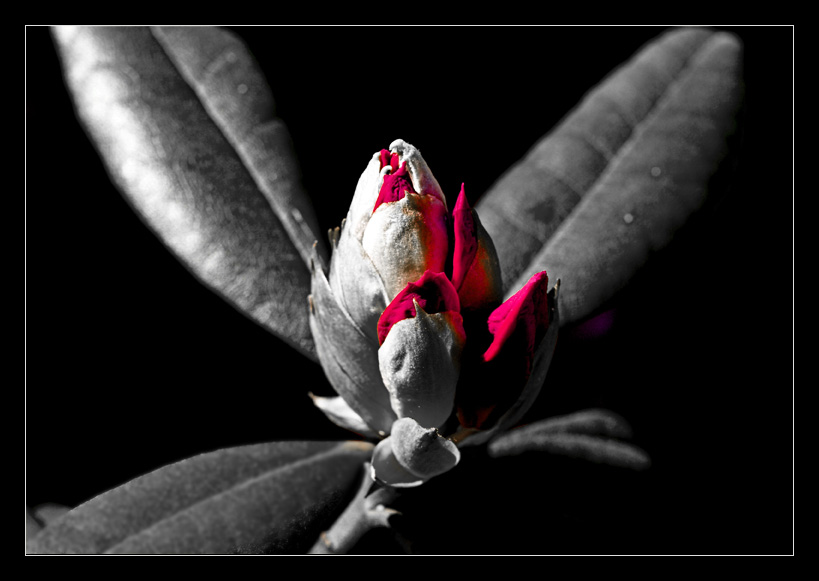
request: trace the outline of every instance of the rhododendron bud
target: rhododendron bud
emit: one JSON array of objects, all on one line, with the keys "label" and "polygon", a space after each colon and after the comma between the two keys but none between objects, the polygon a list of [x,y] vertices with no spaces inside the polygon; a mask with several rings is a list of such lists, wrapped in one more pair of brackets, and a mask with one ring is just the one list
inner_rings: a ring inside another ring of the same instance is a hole
[{"label": "rhododendron bud", "polygon": [[328,282],[323,264],[314,250],[313,257],[309,321],[319,360],[331,384],[341,398],[330,402],[322,399],[320,407],[331,420],[346,428],[362,433],[358,426],[365,425],[378,434],[386,435],[397,417],[391,408],[389,394],[382,382],[378,361],[378,341],[356,323]]},{"label": "rhododendron bud", "polygon": [[377,271],[381,274],[388,296],[393,297],[404,288],[408,281],[417,280],[425,271],[444,272],[449,246],[448,242],[447,209],[445,200],[439,189],[434,188],[427,192],[415,190],[409,178],[418,171],[416,166],[425,164],[415,148],[407,149],[402,147],[399,152],[409,151],[413,153],[406,161],[399,158],[401,164],[397,172],[385,174],[381,189],[361,242]]},{"label": "rhododendron bud", "polygon": [[[390,392],[384,384],[379,367],[378,321],[388,304],[409,283],[417,280],[427,271],[444,272],[449,251],[447,207],[441,189],[419,151],[402,140],[396,140],[387,149],[375,153],[360,178],[348,214],[341,227],[330,231],[332,254],[329,271],[314,252],[310,323],[320,361],[330,381],[342,399],[331,402],[323,399],[314,400],[336,422],[359,431],[362,424],[369,426],[375,433],[388,434],[397,416],[393,408]],[[442,315],[428,320],[423,317],[413,325],[408,324],[398,333],[430,335],[428,327],[441,324],[438,319],[450,317]],[[401,374],[393,367],[394,385],[405,385],[397,377]]]},{"label": "rhododendron bud", "polygon": [[385,150],[375,153],[359,180],[348,215],[340,230],[330,232],[333,251],[329,278],[334,294],[357,325],[369,336],[375,338],[375,326],[386,305],[411,281],[417,280],[426,270],[441,272],[445,269],[448,251],[447,208],[443,193],[419,151],[402,140],[396,140]]},{"label": "rhododendron bud", "polygon": [[374,450],[371,466],[371,475],[374,480],[398,488],[405,488],[417,486],[430,478],[442,474],[457,465],[460,459],[460,453],[456,445],[450,440],[441,436],[435,428],[424,428],[411,418],[401,418],[393,424],[392,435],[379,443]]},{"label": "rhododendron bud", "polygon": [[541,387],[556,338],[557,303],[555,289],[547,294],[545,273],[536,274],[524,288],[503,304],[500,267],[493,243],[467,200],[463,183],[451,216],[441,189],[418,150],[400,139],[374,154],[360,178],[346,219],[329,233],[333,253],[329,267],[313,252],[310,322],[318,357],[338,397],[312,396],[316,406],[333,422],[367,437],[382,440],[375,448],[371,468],[374,480],[396,487],[416,486],[453,468],[461,457],[457,446],[484,441],[525,412]]},{"label": "rhododendron bud", "polygon": [[384,311],[379,322],[379,338],[382,343],[378,354],[380,371],[385,385],[389,391],[392,408],[399,418],[412,417],[425,428],[434,428],[443,424],[452,413],[456,387],[460,370],[460,357],[466,340],[457,293],[445,274],[427,271],[417,282],[408,284]]},{"label": "rhododendron bud", "polygon": [[557,336],[558,323],[557,294],[559,283],[552,290],[548,290],[548,277],[545,271],[536,274],[517,292],[490,314],[486,322],[486,333],[470,345],[471,349],[464,364],[469,370],[460,380],[468,385],[458,389],[458,416],[462,425],[471,428],[489,429],[516,421],[527,411],[538,394],[550,362]]},{"label": "rhododendron bud", "polygon": [[548,274],[544,271],[532,276],[523,288],[516,293],[494,311],[488,318],[488,328],[493,337],[493,342],[484,354],[484,360],[488,362],[495,360],[502,353],[510,355],[520,369],[524,380],[528,378],[535,346],[543,336],[549,324],[549,310],[547,302]]},{"label": "rhododendron bud", "polygon": [[477,310],[495,306],[500,303],[502,296],[502,282],[499,262],[492,240],[481,224],[477,212],[469,206],[463,184],[453,211],[453,237],[454,246],[452,270],[452,282],[460,297],[462,311]]}]

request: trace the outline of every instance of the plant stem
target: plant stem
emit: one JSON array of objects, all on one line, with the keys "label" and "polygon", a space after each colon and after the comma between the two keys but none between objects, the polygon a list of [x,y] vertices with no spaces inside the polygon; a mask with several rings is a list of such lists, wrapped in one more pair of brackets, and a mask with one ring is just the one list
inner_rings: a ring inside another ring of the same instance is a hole
[{"label": "plant stem", "polygon": [[398,497],[398,490],[388,487],[381,487],[367,495],[373,486],[373,482],[369,475],[369,464],[366,462],[361,485],[355,497],[329,529],[321,534],[319,538],[310,550],[308,554],[345,554],[352,549],[362,536],[371,529],[379,527],[390,527],[389,518],[401,514],[386,506]]}]

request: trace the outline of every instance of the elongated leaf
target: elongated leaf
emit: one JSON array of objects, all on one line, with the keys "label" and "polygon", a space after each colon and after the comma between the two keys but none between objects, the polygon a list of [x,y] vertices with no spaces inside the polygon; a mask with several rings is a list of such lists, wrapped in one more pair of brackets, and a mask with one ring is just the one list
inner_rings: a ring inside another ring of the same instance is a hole
[{"label": "elongated leaf", "polygon": [[245,48],[231,34],[215,29],[82,28],[60,27],[54,31],[68,86],[72,92],[79,117],[99,151],[112,178],[142,218],[193,273],[240,310],[312,358],[316,358],[307,320],[308,271],[305,263],[314,239],[315,222],[309,201],[301,190],[295,161],[290,153],[288,131],[274,115],[271,95]]},{"label": "elongated leaf", "polygon": [[597,463],[642,470],[650,467],[650,459],[644,451],[628,443],[584,434],[541,432],[534,424],[507,433],[490,442],[488,449],[490,456],[499,457],[517,455],[527,452],[537,451],[573,457]]},{"label": "elongated leaf", "polygon": [[571,433],[591,435],[599,435],[627,439],[632,436],[631,428],[624,418],[608,410],[598,409],[589,409],[565,415],[548,418],[531,425],[528,429],[535,430],[539,433]]},{"label": "elongated leaf", "polygon": [[276,442],[221,450],[191,458],[147,474],[81,505],[47,527],[28,544],[31,553],[228,553],[299,552],[305,550],[340,511],[349,491],[356,487],[363,462],[372,454],[372,445],[362,442]]},{"label": "elongated leaf", "polygon": [[282,120],[274,116],[274,102],[266,81],[256,67],[252,57],[242,43],[232,35],[220,29],[205,27],[151,27],[152,32],[185,79],[194,90],[205,108],[239,155],[260,190],[264,194],[305,263],[309,264],[313,244],[317,242],[317,250],[325,256],[323,236],[316,235],[320,230],[309,198],[303,190],[299,170],[288,131]]},{"label": "elongated leaf", "polygon": [[622,287],[651,254],[668,243],[674,233],[705,200],[708,181],[726,153],[726,139],[733,130],[741,94],[739,42],[731,35],[696,29],[686,29],[669,33],[652,43],[590,93],[576,110],[491,188],[477,208],[486,229],[493,238],[501,260],[505,290],[510,294],[522,286],[531,275],[543,269],[563,283],[560,299],[564,324],[584,318]]}]

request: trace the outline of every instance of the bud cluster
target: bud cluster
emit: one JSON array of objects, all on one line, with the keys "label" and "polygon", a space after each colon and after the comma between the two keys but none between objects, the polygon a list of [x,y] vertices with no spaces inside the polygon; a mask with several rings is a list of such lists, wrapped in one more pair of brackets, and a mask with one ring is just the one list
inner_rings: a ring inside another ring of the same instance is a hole
[{"label": "bud cluster", "polygon": [[466,197],[463,184],[451,215],[441,188],[417,148],[399,139],[374,155],[360,178],[346,220],[330,233],[332,255],[329,270],[314,252],[309,322],[322,366],[340,398],[314,397],[314,402],[333,422],[369,437],[380,438],[371,463],[373,479],[394,487],[416,486],[456,465],[460,457],[458,446],[485,441],[495,431],[509,427],[523,415],[539,392],[556,338],[556,288],[549,293],[546,272],[538,273],[519,291],[502,304],[500,265],[492,241]]}]

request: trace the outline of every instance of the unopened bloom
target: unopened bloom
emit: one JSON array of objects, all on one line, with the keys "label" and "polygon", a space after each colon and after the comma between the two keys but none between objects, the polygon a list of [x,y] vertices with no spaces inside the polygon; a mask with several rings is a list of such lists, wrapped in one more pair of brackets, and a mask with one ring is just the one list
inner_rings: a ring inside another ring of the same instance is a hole
[{"label": "unopened bloom", "polygon": [[520,408],[528,409],[539,391],[539,383],[536,390],[525,391],[536,364],[536,356],[543,355],[538,350],[549,330],[556,335],[556,321],[550,321],[550,311],[556,316],[556,291],[549,293],[547,272],[541,272],[532,276],[524,286],[489,315],[485,324],[488,335],[478,338],[462,380],[471,387],[459,390],[458,415],[461,425],[470,428],[483,428],[496,425],[505,414],[506,427],[521,416]]},{"label": "unopened bloom", "polygon": [[[521,409],[515,398],[526,393],[536,347],[548,327],[550,310],[556,310],[556,302],[547,298],[545,273],[508,302],[501,305],[500,266],[491,240],[467,201],[463,185],[451,215],[441,188],[417,149],[399,139],[375,154],[359,180],[347,218],[330,235],[333,251],[329,271],[314,254],[310,323],[321,364],[340,398],[314,398],[315,403],[336,423],[362,434],[383,439],[376,448],[372,463],[375,479],[393,486],[414,486],[455,466],[460,455],[450,436],[454,434],[462,440],[500,424]],[[487,388],[479,374],[500,375],[507,368],[511,376],[501,383],[507,387],[501,395]]]},{"label": "unopened bloom", "polygon": [[417,282],[411,282],[401,291],[384,311],[378,322],[379,351],[378,356],[382,380],[390,395],[391,407],[399,418],[411,417],[424,427],[438,428],[451,416],[460,369],[460,358],[466,340],[457,292],[445,274],[426,271]]},{"label": "unopened bloom", "polygon": [[347,216],[339,232],[334,232],[332,261],[330,267],[330,284],[336,296],[343,304],[354,321],[369,336],[375,339],[375,326],[385,307],[408,282],[416,280],[426,271],[440,272],[444,270],[448,252],[447,210],[445,197],[426,163],[416,148],[399,140],[390,145],[393,152],[382,150],[374,155],[360,178]]}]

